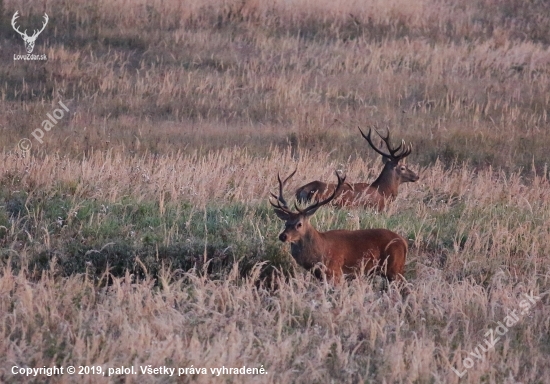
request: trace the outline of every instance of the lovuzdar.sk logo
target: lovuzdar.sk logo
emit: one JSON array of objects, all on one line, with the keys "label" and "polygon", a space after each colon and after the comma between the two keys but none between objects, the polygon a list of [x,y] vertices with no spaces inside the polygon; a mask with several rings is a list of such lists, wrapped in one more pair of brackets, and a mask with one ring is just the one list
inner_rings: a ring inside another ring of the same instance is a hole
[{"label": "lovuzdar.sk logo", "polygon": [[32,36],[28,36],[26,28],[24,32],[21,32],[16,24],[16,20],[20,17],[17,10],[12,17],[11,24],[13,28],[23,39],[27,53],[26,55],[14,55],[14,60],[47,60],[46,54],[37,55],[32,53],[34,49],[36,40],[39,35],[43,32],[45,28],[48,23],[49,18],[46,12],[43,17],[44,21],[41,29],[34,29]]}]

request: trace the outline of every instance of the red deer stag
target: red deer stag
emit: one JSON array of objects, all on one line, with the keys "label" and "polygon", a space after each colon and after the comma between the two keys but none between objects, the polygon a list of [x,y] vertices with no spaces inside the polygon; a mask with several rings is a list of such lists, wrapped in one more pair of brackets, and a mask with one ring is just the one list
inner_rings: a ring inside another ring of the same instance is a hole
[{"label": "red deer stag", "polygon": [[[373,144],[371,137],[371,128],[366,136],[360,128],[361,134],[376,152],[383,156],[384,168],[378,177],[372,184],[364,183],[356,183],[344,185],[340,194],[333,204],[340,206],[360,205],[374,207],[380,212],[385,208],[386,202],[395,199],[398,193],[398,188],[401,183],[408,182],[416,182],[420,177],[405,165],[400,162],[410,155],[412,148],[412,144],[406,146],[404,140],[400,143],[397,147],[393,148],[390,142],[390,134],[389,129],[385,136],[381,135],[377,130],[375,130],[382,139],[387,147],[388,153],[386,153]],[[314,181],[299,188],[296,192],[296,198],[302,203],[309,201],[315,196],[321,199],[329,195],[335,188],[336,184],[329,184],[319,181]]]},{"label": "red deer stag", "polygon": [[[368,271],[375,272],[391,281],[402,278],[408,246],[404,238],[387,229],[342,230],[333,230],[326,232],[318,232],[310,223],[309,219],[320,207],[332,201],[339,192],[345,181],[345,176],[341,177],[336,173],[338,180],[336,187],[328,198],[314,203],[303,209],[295,205],[296,212],[292,211],[288,206],[283,196],[283,186],[297,172],[295,171],[282,182],[278,174],[279,188],[279,195],[271,194],[276,201],[269,200],[278,217],[285,221],[285,229],[279,236],[280,241],[291,243],[291,254],[298,264],[308,270],[313,269],[320,264],[324,267],[327,278],[337,283],[341,281],[342,274],[355,274],[360,271],[362,266]],[[318,269],[316,276],[320,277]]]}]

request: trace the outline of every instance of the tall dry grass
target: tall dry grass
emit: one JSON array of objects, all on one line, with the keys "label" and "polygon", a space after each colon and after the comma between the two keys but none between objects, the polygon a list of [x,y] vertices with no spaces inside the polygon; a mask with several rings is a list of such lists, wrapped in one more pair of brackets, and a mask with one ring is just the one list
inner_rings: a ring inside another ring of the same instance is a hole
[{"label": "tall dry grass", "polygon": [[[130,276],[115,279],[109,288],[101,289],[80,275],[59,281],[45,274],[39,282],[33,284],[24,276],[3,271],[2,286],[2,307],[15,307],[3,315],[2,366],[8,368],[1,373],[4,382],[30,382],[20,377],[15,378],[7,371],[14,363],[20,366],[81,365],[99,365],[103,367],[151,365],[177,367],[266,367],[267,374],[260,376],[230,376],[216,377],[210,374],[170,378],[166,376],[129,375],[108,379],[101,377],[56,377],[55,382],[233,382],[460,382],[449,367],[460,366],[460,359],[483,341],[486,330],[505,318],[507,311],[518,308],[517,298],[530,289],[538,289],[531,281],[518,285],[506,271],[492,279],[493,291],[489,294],[472,281],[451,282],[431,268],[423,267],[422,275],[410,296],[404,300],[394,292],[382,294],[373,290],[370,281],[357,280],[336,290],[304,278],[282,282],[278,291],[273,293],[230,275],[225,281],[214,281],[187,274],[181,277],[163,276],[163,287],[155,291],[153,280],[133,282]],[[525,382],[545,382],[547,354],[548,311],[545,306],[537,306],[497,344],[495,352],[488,353],[483,362],[477,362],[462,381],[506,383]]]},{"label": "tall dry grass", "polygon": [[[125,149],[140,153],[218,149],[230,145],[247,145],[253,153],[261,154],[271,145],[286,146],[289,141],[301,149],[339,150],[332,153],[333,158],[344,159],[351,153],[365,149],[356,139],[355,125],[389,125],[397,134],[413,141],[424,149],[415,154],[424,166],[439,158],[446,162],[470,160],[475,166],[504,168],[513,171],[530,168],[533,161],[540,171],[546,162],[549,74],[548,32],[550,21],[543,2],[502,1],[448,2],[438,0],[375,2],[246,1],[202,2],[132,2],[107,0],[95,3],[53,1],[41,9],[28,10],[23,2],[5,1],[1,19],[5,27],[0,89],[3,111],[0,115],[3,147],[14,148],[22,137],[30,137],[59,98],[71,109],[71,117],[60,122],[34,150],[41,154],[59,151],[73,155],[92,150]],[[36,50],[48,54],[48,63],[13,62],[12,55],[21,53],[22,43],[9,26],[10,14],[18,8],[24,13],[20,23],[40,22],[41,11],[49,11],[50,25],[40,38]]]},{"label": "tall dry grass", "polygon": [[[411,250],[405,272],[412,291],[405,298],[395,291],[379,292],[377,280],[359,279],[334,288],[301,272],[261,284],[261,265],[243,275],[236,263],[217,279],[197,271],[174,270],[165,265],[153,276],[143,270],[152,269],[137,249],[133,274],[95,275],[91,264],[85,273],[61,277],[66,271],[53,259],[39,278],[23,264],[15,270],[6,262],[1,276],[3,337],[0,346],[3,381],[22,381],[9,373],[12,366],[99,365],[105,370],[118,366],[165,365],[175,368],[265,366],[266,376],[216,377],[211,374],[180,378],[184,382],[240,381],[245,382],[460,382],[451,367],[462,371],[462,360],[484,341],[487,330],[495,327],[511,310],[517,310],[526,292],[543,298],[490,352],[467,373],[466,382],[544,382],[547,372],[544,363],[547,359],[549,264],[550,197],[547,175],[535,176],[527,183],[521,175],[490,171],[476,171],[463,163],[448,170],[439,163],[422,171],[421,182],[404,186],[389,211],[379,215],[354,209],[337,216],[333,208],[318,213],[314,224],[323,230],[343,226],[349,229],[386,226],[410,238]],[[224,226],[240,228],[237,236],[249,242],[257,237],[274,243],[281,224],[270,211],[264,218],[268,193],[275,185],[275,172],[299,166],[300,174],[290,188],[310,177],[328,178],[340,164],[324,161],[320,154],[301,153],[297,162],[290,152],[271,151],[266,158],[251,158],[244,150],[232,149],[205,157],[193,155],[137,156],[97,153],[83,161],[57,156],[27,159],[5,153],[2,162],[3,185],[16,191],[28,191],[27,212],[14,219],[4,236],[5,258],[30,260],[48,243],[58,257],[72,230],[85,231],[92,221],[107,222],[113,215],[98,208],[90,222],[75,220],[83,202],[90,199],[114,206],[130,195],[139,203],[154,201],[158,210],[190,202],[196,208],[244,203],[252,209],[242,217],[253,224],[246,230],[231,220]],[[56,219],[39,210],[34,199],[54,200],[65,193],[67,203],[62,230],[56,228]],[[371,178],[381,164],[357,159],[344,166],[352,178]],[[167,376],[119,376],[117,380],[133,382],[171,382]],[[187,234],[184,224],[169,233],[159,229],[171,242]],[[207,224],[201,212],[191,219],[197,227]],[[21,217],[35,217],[32,227],[23,226]],[[228,238],[220,247],[237,245],[240,239]],[[71,382],[77,379],[64,375],[54,382]],[[147,229],[134,228],[139,239]],[[125,218],[129,232],[136,223]],[[107,381],[89,375],[88,382]],[[281,265],[292,270],[291,262]]]},{"label": "tall dry grass", "polygon": [[[19,0],[0,1],[0,146],[0,382],[290,382],[543,383],[548,381],[549,309],[550,193],[547,165],[550,51],[550,19],[545,1],[337,1],[137,1],[105,0],[94,2],[56,0],[32,5]],[[369,155],[355,125],[390,126],[394,135],[416,145],[409,162],[422,169],[420,182],[403,186],[396,201],[381,215],[361,209],[322,208],[312,219],[318,229],[386,227],[409,238],[410,250],[405,273],[411,293],[403,297],[396,291],[380,292],[380,279],[362,278],[334,287],[318,281],[297,267],[277,237],[282,225],[266,202],[277,172],[299,170],[288,190],[313,179],[330,180],[336,168],[346,172],[350,181],[373,180],[382,163]],[[181,368],[266,367],[266,376],[197,375],[172,378],[162,375],[21,377],[11,374],[12,366],[26,367],[95,365],[107,368],[151,365]],[[22,41],[11,29],[10,18],[19,9],[21,27],[32,29],[46,11],[51,22],[37,41],[35,52],[48,54],[48,62],[15,62],[12,55],[24,53]],[[485,345],[486,333],[516,309],[527,293],[542,297],[480,360],[469,353]],[[39,126],[60,99],[72,111],[24,155],[16,144]],[[461,380],[451,368],[462,371],[466,356],[476,362]]]}]

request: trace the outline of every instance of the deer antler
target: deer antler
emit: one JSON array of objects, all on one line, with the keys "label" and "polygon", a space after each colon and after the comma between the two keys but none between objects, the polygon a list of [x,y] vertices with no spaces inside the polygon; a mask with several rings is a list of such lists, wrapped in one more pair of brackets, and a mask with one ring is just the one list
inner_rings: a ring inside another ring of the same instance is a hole
[{"label": "deer antler", "polygon": [[329,197],[322,201],[318,201],[312,205],[309,206],[302,210],[295,204],[295,208],[302,214],[312,214],[320,207],[331,202],[339,193],[341,188],[344,184],[346,176],[340,176],[337,171],[335,173],[337,177],[338,182],[333,192]]},{"label": "deer antler", "polygon": [[412,151],[412,144],[406,145],[404,139],[397,147],[393,148],[390,141],[390,132],[388,128],[387,133],[384,137],[377,129],[374,129],[384,142],[389,152],[390,153],[385,153],[375,145],[372,141],[371,135],[372,131],[372,127],[370,127],[367,136],[363,132],[359,127],[361,134],[375,151],[384,157],[397,162],[406,157],[409,156]]},{"label": "deer antler", "polygon": [[19,18],[18,11],[16,11],[12,18],[11,23],[12,26],[14,30],[20,34],[22,36],[28,37],[26,34],[26,29],[25,32],[23,32],[19,31],[19,30],[15,23],[17,18]]},{"label": "deer antler", "polygon": [[283,181],[282,181],[279,172],[277,176],[279,184],[279,195],[277,196],[271,192],[271,196],[276,199],[277,203],[275,205],[270,199],[270,203],[274,208],[279,209],[284,212],[290,214],[296,214],[290,210],[286,201],[283,196],[283,190],[284,186],[289,179],[296,173],[297,169],[297,168]]},{"label": "deer antler", "polygon": [[35,37],[39,35],[45,28],[49,20],[49,18],[47,14],[45,13],[43,17],[44,19],[43,25],[41,29],[38,31],[36,30],[35,29],[32,37]]},{"label": "deer antler", "polygon": [[48,14],[44,14],[44,21],[41,29],[39,30],[34,29],[32,37],[26,34],[26,30],[22,33],[16,25],[16,21],[19,17],[18,11],[16,11],[12,18],[11,22],[12,28],[22,36],[26,37],[28,39],[32,39],[38,36],[45,28],[49,20]]}]

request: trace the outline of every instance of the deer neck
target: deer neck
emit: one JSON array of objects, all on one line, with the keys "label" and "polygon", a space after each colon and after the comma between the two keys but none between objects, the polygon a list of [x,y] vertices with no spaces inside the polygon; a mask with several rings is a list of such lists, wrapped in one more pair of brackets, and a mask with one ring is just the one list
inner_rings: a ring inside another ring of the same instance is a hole
[{"label": "deer neck", "polygon": [[319,232],[312,227],[311,230],[307,231],[303,237],[299,241],[292,244],[291,247],[291,253],[294,258],[300,265],[306,269],[311,269],[318,263],[323,261],[323,256],[325,253],[325,241]]},{"label": "deer neck", "polygon": [[396,173],[394,168],[390,163],[386,163],[382,171],[378,177],[371,185],[371,187],[376,188],[380,193],[386,197],[394,198],[397,196],[399,184],[400,184],[398,175]]}]

